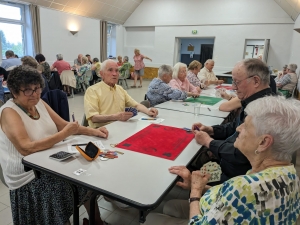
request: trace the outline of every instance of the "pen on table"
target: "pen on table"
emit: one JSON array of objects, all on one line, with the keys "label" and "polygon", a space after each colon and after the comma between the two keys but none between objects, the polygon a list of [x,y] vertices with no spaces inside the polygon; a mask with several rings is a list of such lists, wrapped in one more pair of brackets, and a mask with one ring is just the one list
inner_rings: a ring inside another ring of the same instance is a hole
[{"label": "pen on table", "polygon": [[210,111],[212,110],[210,108],[206,108]]},{"label": "pen on table", "polygon": [[87,143],[83,143],[85,144],[74,144],[70,146],[84,146],[89,144]]},{"label": "pen on table", "polygon": [[156,118],[141,118],[141,120],[156,120]]},{"label": "pen on table", "polygon": [[73,111],[72,118],[73,122],[75,122],[75,116]]}]

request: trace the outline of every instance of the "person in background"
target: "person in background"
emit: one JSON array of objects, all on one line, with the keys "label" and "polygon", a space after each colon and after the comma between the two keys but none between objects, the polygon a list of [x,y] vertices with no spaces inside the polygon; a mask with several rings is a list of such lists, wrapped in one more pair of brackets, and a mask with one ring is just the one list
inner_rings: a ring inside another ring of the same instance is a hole
[{"label": "person in background", "polygon": [[7,50],[5,53],[6,58],[7,59],[2,61],[1,67],[7,70],[10,70],[10,68],[21,65],[21,60],[19,58],[15,58],[14,52],[11,50]]},{"label": "person in background", "polygon": [[202,65],[199,61],[195,60],[193,60],[189,65],[188,67],[187,78],[191,84],[195,86],[196,87],[200,87],[202,89],[206,87],[207,86],[203,83],[201,83],[201,82],[197,76],[199,72],[202,67]]},{"label": "person in background", "polygon": [[179,62],[177,63],[176,63],[173,69],[173,72],[172,79],[169,83],[169,86],[175,89],[178,89],[187,93],[188,96],[198,97],[200,94],[201,90],[199,86],[197,87],[196,87],[190,83],[186,77],[187,75],[187,68],[186,64]]},{"label": "person in background", "polygon": [[87,57],[89,64],[90,65],[93,63],[91,59],[91,56],[88,54],[84,55]]},{"label": "person in background", "polygon": [[[37,61],[32,57],[30,56],[25,56],[21,58],[22,64],[23,66],[27,66],[31,67],[35,69],[37,69],[38,65]],[[42,98],[44,94],[48,92],[49,92],[48,82],[46,78],[43,74],[40,75],[43,77],[44,81],[44,87],[41,94],[41,96]]]},{"label": "person in background", "polygon": [[144,55],[140,54],[140,50],[135,48],[134,53],[135,54],[133,58],[135,63],[134,68],[135,72],[134,73],[134,85],[130,87],[135,88],[136,88],[136,85],[138,77],[140,78],[140,86],[137,87],[141,88],[142,86],[142,76],[144,75],[144,71],[145,65],[143,61],[143,59],[147,59],[151,61],[152,63],[152,59]]},{"label": "person in background", "polygon": [[98,58],[93,58],[93,62],[91,68],[93,75],[93,80],[90,81],[90,86],[97,82],[97,81],[99,78],[100,76],[101,78],[100,73],[101,65]]},{"label": "person in background", "polygon": [[287,68],[287,74],[282,77],[277,83],[277,87],[281,90],[288,91],[290,95],[291,95],[294,89],[295,88],[298,81],[298,78],[296,73],[297,67],[297,65],[295,64],[289,64]]},{"label": "person in background", "polygon": [[63,60],[63,55],[61,54],[57,54],[56,56],[57,60],[50,68],[51,72],[52,71],[55,69],[56,69],[59,75],[60,75],[63,70],[71,70],[71,67],[69,63]]},{"label": "person in background", "polygon": [[204,67],[201,69],[197,76],[198,77],[200,81],[205,81],[205,83],[207,86],[211,84],[219,85],[225,82],[222,80],[218,80],[218,79],[212,70],[214,67],[214,60],[210,59],[208,59],[205,63]]},{"label": "person in background", "polygon": [[81,88],[81,84],[84,83],[88,86],[90,85],[90,83],[86,83],[86,72],[92,67],[88,64],[88,60],[87,57],[82,57],[82,59],[80,60],[82,60],[81,64],[82,64],[78,69],[78,71],[76,75],[75,73],[76,83],[76,88],[79,89]]},{"label": "person in background", "polygon": [[105,60],[101,65],[100,73],[102,78],[102,82],[100,82],[88,88],[84,96],[84,106],[86,117],[88,121],[90,127],[95,128],[103,126],[110,123],[114,121],[126,121],[133,116],[133,112],[125,112],[125,107],[134,107],[139,111],[144,113],[150,116],[156,117],[158,113],[157,109],[153,108],[147,109],[144,105],[140,104],[130,97],[126,91],[122,87],[117,84],[119,76],[119,72],[118,67],[116,62],[112,60]]},{"label": "person in background", "polygon": [[[125,72],[126,74],[126,71],[128,71],[128,75],[129,75],[129,71],[132,66],[128,61],[129,60],[128,56],[124,56],[123,61],[121,67],[119,67],[119,70],[121,77],[125,77],[126,76]],[[127,76],[126,78],[128,78]]]},{"label": "person in background", "polygon": [[78,69],[82,64],[82,59],[83,55],[81,54],[77,55],[79,56],[74,60],[74,67]]},{"label": "person in background", "polygon": [[37,54],[35,57],[36,60],[39,64],[37,68],[37,70],[45,76],[48,82],[50,81],[51,76],[51,72],[50,65],[47,63],[45,58],[43,54]]},{"label": "person in background", "polygon": [[181,91],[181,90],[170,87],[168,84],[172,78],[173,70],[171,66],[167,65],[163,65],[159,67],[158,72],[158,77],[153,79],[149,85],[148,90],[146,94],[148,101],[149,99],[150,105],[152,107],[161,103],[171,100],[182,100],[186,99],[188,95],[187,92]]},{"label": "person in background", "polygon": [[278,75],[275,79],[276,84],[283,76],[287,74],[287,65],[284,65],[282,71],[280,71],[279,70]]},{"label": "person in background", "polygon": [[117,58],[118,62],[117,63],[118,67],[121,67],[123,65],[122,56],[118,56]]},{"label": "person in background", "polygon": [[[3,83],[5,78],[6,80],[7,78],[7,72],[4,68],[0,67],[0,108],[3,105],[5,100],[4,99],[4,94],[5,96],[4,90],[4,86],[3,88],[4,83]],[[5,83],[6,85],[6,82]]]},{"label": "person in background", "polygon": [[17,54],[14,55],[15,58],[19,58]]},{"label": "person in background", "polygon": [[[106,138],[108,137],[108,131],[104,127],[97,129],[93,129],[79,125],[77,121],[73,122],[68,122],[64,120],[58,115],[44,102],[40,98],[41,91],[44,86],[44,82],[37,70],[27,66],[18,66],[10,72],[7,83],[9,89],[14,97],[4,104],[0,111],[0,121],[1,125],[0,130],[1,157],[0,161],[3,171],[4,179],[10,190],[10,201],[13,220],[13,224],[39,224],[48,225],[61,224],[59,225],[69,224],[69,219],[73,212],[73,198],[71,186],[66,182],[53,176],[43,173],[37,178],[32,170],[26,172],[22,163],[22,157],[52,148],[56,144],[63,141],[69,136],[78,134]],[[83,202],[89,214],[89,201],[84,199],[88,192],[88,190],[78,186],[79,202]],[[99,209],[96,202],[95,211],[95,216],[96,224],[106,224],[101,219]]]},{"label": "person in background", "polygon": [[[279,96],[269,96],[252,101],[245,109],[247,116],[244,123],[237,127],[238,137],[234,144],[251,163],[251,168],[246,175],[234,177],[220,185],[212,187],[206,185],[211,174],[198,171],[191,172],[184,166],[174,166],[168,169],[170,173],[180,176],[183,181],[177,182],[177,185],[185,189],[190,189],[190,197],[189,201],[176,199],[168,201],[163,208],[164,214],[150,213],[147,217],[145,225],[175,225],[231,224],[296,224],[298,218],[300,214],[300,182],[294,165],[290,163],[292,158],[293,153],[299,149],[300,141],[300,132],[299,128],[300,124],[300,106],[299,101],[292,99],[287,100]],[[195,131],[196,134],[200,131]]]}]

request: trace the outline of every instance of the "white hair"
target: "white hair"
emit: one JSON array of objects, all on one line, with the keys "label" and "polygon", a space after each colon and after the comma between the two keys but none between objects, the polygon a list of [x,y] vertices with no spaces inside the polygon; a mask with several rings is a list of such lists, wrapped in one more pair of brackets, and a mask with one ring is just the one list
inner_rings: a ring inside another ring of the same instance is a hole
[{"label": "white hair", "polygon": [[293,99],[286,99],[281,96],[267,96],[269,97],[260,98],[252,102],[246,107],[245,111],[248,115],[252,117],[252,122],[256,130],[256,136],[262,136],[260,135],[268,134],[272,136],[274,140],[272,147],[272,152],[275,160],[284,161],[291,161],[292,154],[300,148],[300,115],[300,101]]},{"label": "white hair", "polygon": [[106,67],[106,64],[109,62],[116,62],[110,59],[108,59],[104,61],[101,63],[101,66],[100,71],[105,71]]},{"label": "white hair", "polygon": [[287,68],[293,72],[296,72],[297,68],[297,64],[289,64]]},{"label": "white hair", "polygon": [[212,62],[214,63],[214,60],[210,59],[208,59],[207,61],[206,59],[205,65]]},{"label": "white hair", "polygon": [[178,79],[178,75],[180,68],[185,67],[187,71],[187,65],[183,63],[179,62],[175,64],[173,68],[173,73],[172,78],[174,79]]},{"label": "white hair", "polygon": [[162,78],[164,74],[171,75],[172,75],[173,71],[173,68],[171,66],[167,65],[163,64],[165,65],[161,65],[158,70],[158,77],[161,78]]}]

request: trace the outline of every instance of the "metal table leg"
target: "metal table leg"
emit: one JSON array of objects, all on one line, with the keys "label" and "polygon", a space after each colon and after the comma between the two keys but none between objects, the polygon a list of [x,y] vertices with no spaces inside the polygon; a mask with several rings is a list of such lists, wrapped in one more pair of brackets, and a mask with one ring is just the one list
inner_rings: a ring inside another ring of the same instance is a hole
[{"label": "metal table leg", "polygon": [[75,225],[79,225],[79,208],[78,206],[79,202],[79,198],[77,186],[76,186],[72,184],[70,184],[71,188],[72,188],[73,196],[73,224]]}]

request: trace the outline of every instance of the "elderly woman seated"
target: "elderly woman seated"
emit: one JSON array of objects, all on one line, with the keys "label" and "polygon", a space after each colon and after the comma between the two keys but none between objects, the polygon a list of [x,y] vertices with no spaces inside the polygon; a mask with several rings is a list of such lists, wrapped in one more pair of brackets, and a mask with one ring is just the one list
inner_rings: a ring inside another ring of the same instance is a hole
[{"label": "elderly woman seated", "polygon": [[126,76],[126,71],[128,71],[128,75],[129,75],[129,71],[132,66],[128,61],[129,60],[128,56],[124,56],[123,60],[124,60],[121,66],[119,67],[120,77],[124,78],[128,78]]},{"label": "elderly woman seated", "polygon": [[287,95],[288,96],[290,96],[295,88],[298,81],[298,78],[296,73],[295,73],[297,69],[297,65],[295,64],[289,64],[287,68],[287,74],[282,77],[282,78],[278,80],[276,85],[280,90],[288,92]]},{"label": "elderly woman seated", "polygon": [[169,86],[176,89],[187,92],[188,96],[192,96],[197,97],[199,96],[201,91],[200,87],[196,87],[190,83],[188,79],[186,78],[187,74],[187,65],[183,63],[179,62],[177,63],[176,63],[173,69],[173,76],[172,74],[173,79],[169,82]]},{"label": "elderly woman seated", "polygon": [[81,84],[83,84],[83,83],[88,86],[90,85],[89,81],[86,80],[86,72],[91,69],[91,66],[87,63],[89,63],[88,58],[84,56],[81,60],[81,65],[78,69],[78,70],[77,74],[75,74],[76,82],[76,88],[79,89],[81,88]]},{"label": "elderly woman seated", "polygon": [[200,71],[201,67],[202,69],[202,64],[198,61],[197,60],[193,60],[189,65],[188,67],[187,78],[191,84],[195,86],[196,87],[204,88],[207,86],[203,83],[201,83],[201,82],[197,76]]},{"label": "elderly woman seated", "polygon": [[175,89],[169,86],[168,84],[172,78],[172,76],[173,70],[171,66],[167,65],[161,65],[158,71],[158,78],[154,78],[149,85],[148,90],[146,94],[151,106],[154,106],[161,103],[171,100],[183,100],[187,98],[188,94],[185,92],[178,89]]},{"label": "elderly woman seated", "polygon": [[[300,103],[295,100],[289,100],[277,96],[275,97],[271,96],[258,99],[250,103],[245,110],[247,116],[244,123],[237,128],[239,135],[234,144],[248,159],[252,165],[252,169],[245,175],[235,177],[218,186],[210,187],[206,185],[209,178],[209,174],[195,171],[191,174],[184,166],[175,166],[170,168],[169,171],[182,177],[184,181],[180,181],[176,184],[187,189],[191,189],[190,194],[190,203],[186,200],[172,200],[166,203],[164,207],[164,211],[167,215],[150,213],[147,217],[146,224],[164,225],[185,224],[195,225],[210,224],[295,224],[300,212],[300,182],[293,164],[290,163],[292,154],[299,149],[300,143],[300,116]],[[195,135],[201,135],[201,132],[195,130]]]},{"label": "elderly woman seated", "polygon": [[[57,143],[62,141],[71,135],[80,134],[107,138],[109,132],[103,127],[95,129],[80,126],[77,122],[67,122],[60,117],[44,102],[40,99],[40,95],[44,86],[44,80],[36,69],[26,66],[19,66],[11,71],[7,81],[7,85],[13,97],[2,106],[0,112],[0,134],[1,154],[0,161],[3,171],[5,181],[10,190],[10,198],[13,220],[13,224],[40,224],[49,225],[58,224],[62,225],[68,222],[73,210],[73,201],[72,190],[69,184],[64,181],[46,174],[41,173],[41,177],[37,178],[32,170],[26,172],[22,163],[22,157],[51,148]],[[82,187],[78,187],[80,202],[89,191]],[[96,218],[97,224],[103,224],[100,215],[98,207],[95,207]],[[89,207],[89,202],[85,201],[85,206]]]}]

